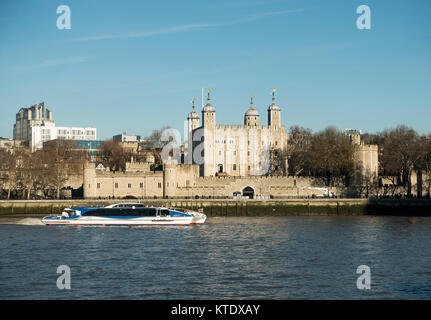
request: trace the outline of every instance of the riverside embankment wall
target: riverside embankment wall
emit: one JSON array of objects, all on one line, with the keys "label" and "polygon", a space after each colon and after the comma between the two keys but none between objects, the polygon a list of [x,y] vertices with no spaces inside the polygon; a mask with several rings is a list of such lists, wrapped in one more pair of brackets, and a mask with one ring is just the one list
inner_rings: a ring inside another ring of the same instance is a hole
[{"label": "riverside embankment wall", "polygon": [[[196,209],[203,208],[204,213],[208,216],[271,216],[318,215],[394,215],[431,216],[431,199],[378,199],[374,200],[360,199],[274,199],[268,200],[208,199],[203,200],[177,199],[152,199],[140,201],[150,206],[158,206]],[[105,206],[109,204],[121,202],[113,200],[42,200],[34,201],[14,200],[12,201],[0,201],[0,216],[21,215],[31,215],[36,216],[60,214],[65,207],[98,206]]]}]

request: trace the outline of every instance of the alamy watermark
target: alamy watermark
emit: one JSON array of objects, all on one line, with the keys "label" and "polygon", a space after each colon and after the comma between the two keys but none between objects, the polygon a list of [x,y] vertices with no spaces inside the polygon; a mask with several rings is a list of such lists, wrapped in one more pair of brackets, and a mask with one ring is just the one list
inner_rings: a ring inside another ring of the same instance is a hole
[{"label": "alamy watermark", "polygon": [[357,7],[356,13],[361,15],[357,18],[356,23],[356,25],[358,29],[363,30],[370,30],[371,28],[371,10],[369,6],[367,5],[361,5]]},{"label": "alamy watermark", "polygon": [[368,289],[367,290],[371,289],[371,270],[369,266],[365,265],[360,265],[359,267],[358,265],[356,272],[357,274],[361,274],[358,278],[356,284],[357,288],[360,290]]},{"label": "alamy watermark", "polygon": [[69,266],[65,265],[61,265],[57,267],[57,274],[61,274],[57,279],[56,285],[59,290],[65,290],[63,289],[70,290],[71,288],[71,271]]},{"label": "alamy watermark", "polygon": [[65,5],[60,5],[59,7],[58,5],[56,12],[61,15],[59,16],[58,17],[56,23],[58,29],[61,30],[70,30],[71,28],[71,11],[69,6]]}]

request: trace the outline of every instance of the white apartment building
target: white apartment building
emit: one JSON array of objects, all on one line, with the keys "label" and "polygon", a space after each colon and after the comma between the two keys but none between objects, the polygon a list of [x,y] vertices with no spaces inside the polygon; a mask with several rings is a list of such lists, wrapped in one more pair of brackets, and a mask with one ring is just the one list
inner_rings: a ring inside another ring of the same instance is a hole
[{"label": "white apartment building", "polygon": [[43,143],[47,141],[59,139],[70,140],[97,140],[97,129],[90,127],[85,128],[75,127],[67,127],[45,126],[35,126],[31,128],[32,137],[31,146],[33,151],[43,148]]},{"label": "white apartment building", "polygon": [[14,140],[27,140],[33,152],[42,148],[44,142],[57,139],[74,140],[97,140],[97,128],[89,127],[84,128],[80,127],[56,127],[52,116],[52,112],[45,107],[43,102],[27,108],[21,108],[20,110],[16,115],[16,122],[14,125],[14,132],[13,134]]}]

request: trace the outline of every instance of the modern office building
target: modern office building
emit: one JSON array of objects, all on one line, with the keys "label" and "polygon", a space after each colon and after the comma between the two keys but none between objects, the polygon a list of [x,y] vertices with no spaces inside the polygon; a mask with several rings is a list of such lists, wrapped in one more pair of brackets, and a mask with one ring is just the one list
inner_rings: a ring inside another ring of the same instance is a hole
[{"label": "modern office building", "polygon": [[13,133],[14,140],[23,140],[28,141],[32,151],[34,151],[42,148],[44,142],[57,139],[74,140],[97,140],[97,129],[92,127],[56,127],[53,118],[52,111],[46,108],[43,102],[27,108],[21,108],[16,115],[16,121]]},{"label": "modern office building", "polygon": [[137,135],[128,135],[127,132],[124,132],[121,134],[113,136],[113,140],[115,140],[121,142],[140,142],[141,140],[141,136]]}]

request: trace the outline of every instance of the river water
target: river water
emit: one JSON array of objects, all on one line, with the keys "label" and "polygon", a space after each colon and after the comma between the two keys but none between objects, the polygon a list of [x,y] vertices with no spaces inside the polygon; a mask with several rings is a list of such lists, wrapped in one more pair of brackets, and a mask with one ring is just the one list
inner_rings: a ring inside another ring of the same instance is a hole
[{"label": "river water", "polygon": [[[1,218],[0,223],[0,299],[431,299],[431,217],[345,217],[296,217],[251,217],[209,218],[204,225],[189,227],[101,227],[43,226],[38,218]],[[70,267],[71,289],[57,289],[57,268],[60,264]],[[357,289],[357,268],[361,265],[369,266],[371,276],[371,289]]]}]

